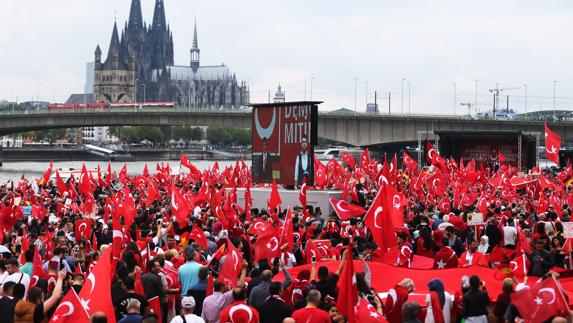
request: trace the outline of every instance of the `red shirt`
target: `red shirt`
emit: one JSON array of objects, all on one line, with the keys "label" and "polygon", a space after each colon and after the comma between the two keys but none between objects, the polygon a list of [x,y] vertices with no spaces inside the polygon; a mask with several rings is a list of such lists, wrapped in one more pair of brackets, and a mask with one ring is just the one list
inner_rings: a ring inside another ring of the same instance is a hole
[{"label": "red shirt", "polygon": [[316,308],[303,308],[293,312],[292,317],[298,323],[300,322],[304,323],[308,322],[317,323],[331,323],[330,316],[326,311]]}]

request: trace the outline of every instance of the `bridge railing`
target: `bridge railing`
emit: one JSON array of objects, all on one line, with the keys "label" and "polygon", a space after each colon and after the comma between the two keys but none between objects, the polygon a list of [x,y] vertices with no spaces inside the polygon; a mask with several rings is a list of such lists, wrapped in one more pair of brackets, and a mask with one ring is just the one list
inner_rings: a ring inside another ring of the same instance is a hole
[{"label": "bridge railing", "polygon": [[[382,118],[411,119],[427,119],[427,118],[455,120],[474,120],[495,121],[499,122],[508,121],[535,122],[543,121],[554,122],[573,122],[573,112],[565,111],[558,113],[555,117],[550,113],[534,113],[522,114],[510,119],[494,119],[491,117],[478,117],[465,115],[427,114],[394,114],[380,113],[376,114],[363,112],[344,112],[320,111],[320,116],[328,116],[353,119],[354,118]],[[200,108],[174,107],[176,108],[154,107],[137,108],[127,107],[114,107],[112,108],[89,108],[67,109],[49,109],[45,108],[35,109],[0,109],[0,116],[13,116],[47,114],[82,114],[105,113],[137,113],[141,112],[154,113],[158,112],[175,113],[194,113],[225,114],[235,113],[238,114],[245,114],[250,113],[250,109],[222,109]]]}]

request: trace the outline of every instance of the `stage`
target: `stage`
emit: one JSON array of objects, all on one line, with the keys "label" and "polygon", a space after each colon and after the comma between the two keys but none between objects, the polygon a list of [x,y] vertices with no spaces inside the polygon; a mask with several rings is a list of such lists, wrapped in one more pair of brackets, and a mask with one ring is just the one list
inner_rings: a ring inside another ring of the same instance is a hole
[{"label": "stage", "polygon": [[[329,214],[333,212],[334,210],[329,202],[329,198],[342,199],[342,191],[332,190],[307,190],[307,205],[315,208],[319,207],[322,211],[322,218],[327,219]],[[253,208],[263,209],[267,207],[267,200],[270,198],[271,188],[263,188],[253,187],[251,190],[251,195],[253,202]],[[300,190],[294,190],[278,189],[282,202],[283,209],[286,209],[287,207],[300,206],[299,198]],[[244,198],[245,188],[237,188],[237,196],[239,205],[244,206],[246,202]]]}]

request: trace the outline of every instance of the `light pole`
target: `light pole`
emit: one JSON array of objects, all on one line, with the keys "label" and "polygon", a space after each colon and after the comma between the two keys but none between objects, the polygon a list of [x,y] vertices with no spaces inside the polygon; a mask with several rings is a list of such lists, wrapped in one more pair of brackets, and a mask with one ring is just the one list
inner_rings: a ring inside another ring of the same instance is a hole
[{"label": "light pole", "polygon": [[307,99],[307,84],[306,79],[304,82],[303,80],[304,88],[304,101],[308,100]]},{"label": "light pole", "polygon": [[401,113],[404,114],[404,81],[407,79],[403,78],[402,77],[401,84]]},{"label": "light pole", "polygon": [[411,82],[409,81],[407,82],[408,88],[408,113],[411,114]]},{"label": "light pole", "polygon": [[475,81],[475,107],[474,107],[477,112],[478,109],[478,84],[479,80],[477,78]]},{"label": "light pole", "polygon": [[553,117],[555,123],[556,111],[556,85],[558,81],[554,80],[553,87]]},{"label": "light pole", "polygon": [[317,79],[315,77],[311,77],[310,84],[310,99],[312,102],[313,98],[313,80]]},{"label": "light pole", "polygon": [[527,100],[528,96],[527,91],[527,84],[524,84],[524,113],[527,113]]},{"label": "light pole", "polygon": [[354,78],[354,102],[355,112],[355,116],[357,113],[357,84],[358,78]]},{"label": "light pole", "polygon": [[453,102],[454,106],[453,105],[454,109],[454,117],[456,114],[456,109],[457,93],[457,86],[456,82],[453,82],[454,94]]},{"label": "light pole", "polygon": [[367,81],[363,82],[365,83],[365,98],[366,108],[367,110],[368,102],[368,83]]}]

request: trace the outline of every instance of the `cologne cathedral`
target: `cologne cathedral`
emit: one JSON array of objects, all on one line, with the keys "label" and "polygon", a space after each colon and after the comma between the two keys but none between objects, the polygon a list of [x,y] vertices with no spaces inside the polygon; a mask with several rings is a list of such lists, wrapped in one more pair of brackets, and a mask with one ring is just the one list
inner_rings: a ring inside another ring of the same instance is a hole
[{"label": "cologne cathedral", "polygon": [[94,83],[94,102],[175,102],[178,107],[221,109],[229,109],[238,108],[249,104],[249,90],[245,81],[239,82],[226,65],[201,66],[196,24],[195,24],[189,65],[174,65],[174,48],[172,32],[166,20],[164,0],[156,0],[152,23],[148,25],[143,20],[140,0],[132,0],[129,18],[120,34],[115,22],[106,59],[102,61],[102,52],[98,44],[95,52]]}]

